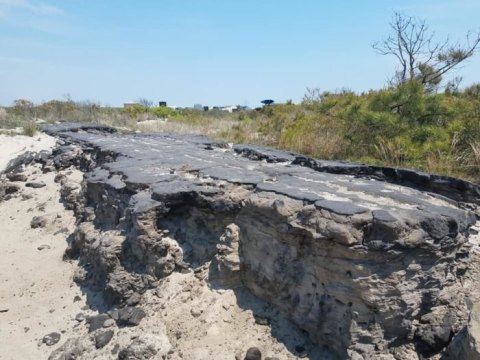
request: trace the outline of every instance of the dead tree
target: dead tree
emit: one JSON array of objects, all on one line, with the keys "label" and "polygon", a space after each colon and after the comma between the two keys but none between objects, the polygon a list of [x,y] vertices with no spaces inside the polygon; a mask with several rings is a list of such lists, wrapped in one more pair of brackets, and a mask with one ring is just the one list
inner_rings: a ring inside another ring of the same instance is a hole
[{"label": "dead tree", "polygon": [[419,80],[427,89],[438,87],[444,74],[455,68],[473,55],[480,43],[480,33],[474,35],[470,32],[466,36],[466,44],[462,45],[458,43],[452,44],[448,38],[442,41],[435,40],[435,33],[431,31],[425,21],[398,13],[394,13],[390,26],[392,32],[387,38],[372,45],[377,52],[382,55],[392,55],[396,57],[399,64],[394,79],[394,83],[402,83],[412,80]]}]

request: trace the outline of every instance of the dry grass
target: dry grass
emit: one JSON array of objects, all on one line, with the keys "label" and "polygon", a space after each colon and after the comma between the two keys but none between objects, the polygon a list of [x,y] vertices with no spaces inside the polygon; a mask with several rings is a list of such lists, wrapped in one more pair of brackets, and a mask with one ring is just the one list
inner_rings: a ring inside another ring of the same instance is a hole
[{"label": "dry grass", "polygon": [[480,141],[476,141],[469,144],[472,150],[471,154],[472,166],[476,166],[477,167],[480,169]]},{"label": "dry grass", "polygon": [[326,159],[340,159],[345,152],[347,145],[342,135],[336,131],[325,127],[314,131],[304,131],[296,133],[286,133],[282,134],[278,146],[282,148],[309,155],[317,158]]},{"label": "dry grass", "polygon": [[221,135],[232,130],[237,125],[238,121],[225,119],[221,119],[212,121],[207,121],[191,123],[187,122],[171,120],[153,119],[155,120],[149,120],[137,122],[134,128],[142,132],[169,132],[185,134],[185,133],[196,134],[200,134],[215,138],[221,137]]},{"label": "dry grass", "polygon": [[403,167],[407,158],[405,150],[401,145],[394,141],[380,138],[377,144],[374,145],[376,156],[382,162],[389,165],[396,167]]},{"label": "dry grass", "polygon": [[24,135],[32,137],[36,135],[38,131],[38,129],[37,124],[33,121],[29,121],[31,122],[27,122],[24,126],[23,124],[23,131]]}]

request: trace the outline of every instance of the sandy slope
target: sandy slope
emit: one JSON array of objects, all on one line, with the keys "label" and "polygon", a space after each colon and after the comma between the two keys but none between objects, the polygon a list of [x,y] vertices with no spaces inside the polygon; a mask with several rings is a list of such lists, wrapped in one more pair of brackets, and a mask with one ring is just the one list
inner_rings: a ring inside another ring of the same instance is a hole
[{"label": "sandy slope", "polygon": [[[0,266],[0,359],[46,359],[53,349],[41,343],[43,336],[51,332],[71,332],[75,322],[74,317],[85,304],[80,290],[72,281],[75,265],[61,260],[67,244],[65,239],[74,228],[74,220],[72,212],[66,211],[59,201],[59,185],[54,182],[55,173],[42,174],[38,167],[33,166],[26,169],[29,180],[44,181],[46,186],[39,189],[26,188],[24,183],[18,183],[21,187],[21,193],[18,197],[0,203],[0,252],[2,259]],[[16,155],[23,149],[33,149],[37,150],[47,149],[55,140],[43,134],[35,139],[23,137],[1,137],[1,165],[6,164],[12,155]],[[30,229],[30,223],[33,216],[45,216],[48,220],[46,228]],[[69,176],[81,180],[81,173],[74,172]],[[43,245],[48,245],[42,250],[37,249]]]}]

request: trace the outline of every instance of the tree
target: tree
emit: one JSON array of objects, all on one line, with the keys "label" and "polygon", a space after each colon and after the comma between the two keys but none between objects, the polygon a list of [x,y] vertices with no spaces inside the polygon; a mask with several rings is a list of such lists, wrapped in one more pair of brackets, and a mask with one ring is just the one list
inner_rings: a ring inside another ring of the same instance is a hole
[{"label": "tree", "polygon": [[100,104],[89,100],[85,100],[76,104],[77,109],[82,112],[82,118],[86,121],[90,121],[94,122],[97,121],[99,113],[100,108]]},{"label": "tree", "polygon": [[272,105],[274,102],[274,100],[270,99],[264,99],[266,100],[262,100],[261,103],[267,106]]},{"label": "tree", "polygon": [[140,98],[139,100],[138,98],[138,103],[146,108],[149,108],[153,106],[153,101],[150,100],[146,98]]},{"label": "tree", "polygon": [[28,100],[24,99],[18,99],[14,101],[12,105],[12,110],[14,114],[25,117],[29,117],[33,116],[34,103]]},{"label": "tree", "polygon": [[43,103],[40,108],[44,114],[44,116],[53,115],[55,120],[64,120],[64,118],[70,116],[74,112],[76,108],[76,104],[72,101],[50,100],[50,101]]},{"label": "tree", "polygon": [[473,55],[480,43],[480,33],[473,35],[469,32],[466,36],[466,44],[462,45],[458,43],[451,44],[448,38],[442,41],[435,40],[435,33],[430,31],[425,21],[398,13],[394,13],[390,26],[392,32],[387,38],[372,45],[375,50],[382,55],[392,55],[396,57],[399,63],[393,82],[397,84],[413,80],[420,81],[429,90],[437,89],[442,80],[443,75],[455,68]]}]

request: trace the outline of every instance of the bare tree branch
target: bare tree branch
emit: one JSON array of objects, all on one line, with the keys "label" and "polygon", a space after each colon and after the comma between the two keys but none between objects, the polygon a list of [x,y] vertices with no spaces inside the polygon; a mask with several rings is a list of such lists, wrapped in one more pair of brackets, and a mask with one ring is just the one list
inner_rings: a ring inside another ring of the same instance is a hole
[{"label": "bare tree branch", "polygon": [[466,37],[466,45],[455,44],[451,44],[448,37],[442,41],[435,40],[435,33],[430,31],[428,26],[425,21],[395,12],[393,16],[390,25],[392,32],[385,40],[379,42],[375,42],[372,46],[380,55],[392,55],[396,57],[399,63],[399,68],[396,74],[397,82],[402,83],[407,81],[416,80],[421,82],[427,89],[431,88],[438,87],[444,75],[474,55],[480,44],[480,33],[474,34],[468,33]]}]

